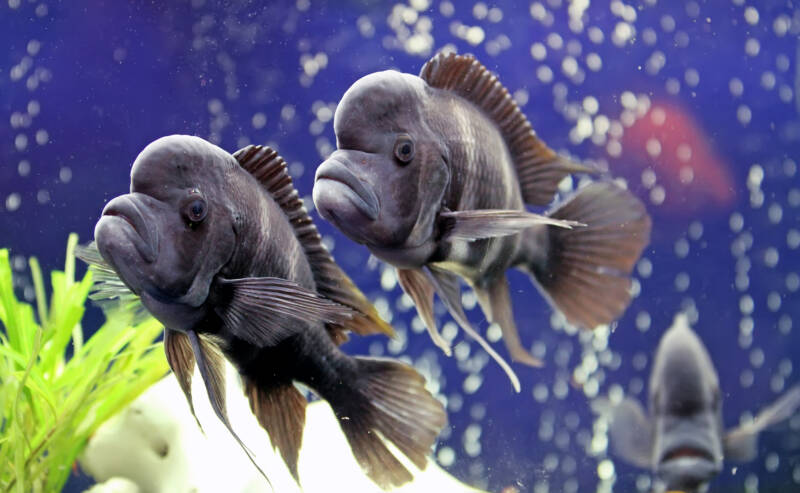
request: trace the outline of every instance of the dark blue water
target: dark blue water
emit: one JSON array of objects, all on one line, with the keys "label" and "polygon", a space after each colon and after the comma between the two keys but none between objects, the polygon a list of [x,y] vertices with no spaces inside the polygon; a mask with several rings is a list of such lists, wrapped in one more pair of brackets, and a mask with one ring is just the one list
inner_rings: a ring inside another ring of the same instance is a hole
[{"label": "dark blue water", "polygon": [[[66,236],[75,231],[86,241],[106,200],[127,191],[129,166],[146,143],[169,133],[201,135],[231,152],[249,143],[270,144],[288,160],[300,194],[310,196],[315,168],[335,145],[330,116],[340,96],[359,76],[388,67],[415,74],[434,51],[444,48],[473,53],[499,76],[549,146],[598,163],[626,182],[647,203],[654,220],[653,240],[637,270],[639,295],[608,337],[606,332],[574,334],[562,324],[524,275],[511,275],[515,314],[524,342],[547,361],[545,369],[516,368],[524,387],[516,396],[502,373],[474,343],[465,344],[452,359],[439,354],[425,335],[411,328],[414,311],[397,308],[401,292],[381,265],[367,262],[367,252],[320,219],[318,225],[340,263],[371,298],[390,308],[405,342],[388,346],[379,338],[354,340],[345,347],[355,353],[403,354],[440,372],[441,393],[448,398],[450,425],[438,446],[437,457],[459,478],[494,491],[513,484],[522,491],[647,491],[650,476],[607,455],[587,402],[617,386],[644,399],[652,351],[676,312],[687,309],[719,370],[728,427],[774,399],[798,379],[791,366],[800,350],[800,295],[798,291],[800,228],[800,122],[797,104],[800,10],[793,2],[610,2],[446,2],[417,0],[405,5],[369,1],[189,2],[74,2],[2,0],[0,11],[0,244],[16,255],[37,255],[46,270],[62,265]],[[710,487],[716,491],[794,491],[800,487],[800,421],[763,436],[758,461],[726,470]],[[478,310],[470,310],[472,320],[484,328],[488,325]],[[75,479],[68,491],[79,491],[86,479]],[[101,320],[95,310],[87,331]],[[604,481],[610,464],[616,473]]]}]

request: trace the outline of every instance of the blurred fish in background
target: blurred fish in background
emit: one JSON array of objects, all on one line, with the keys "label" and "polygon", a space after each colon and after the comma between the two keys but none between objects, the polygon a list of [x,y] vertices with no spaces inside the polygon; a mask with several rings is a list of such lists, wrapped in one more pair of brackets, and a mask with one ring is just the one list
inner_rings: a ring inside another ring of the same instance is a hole
[{"label": "blurred fish in background", "polygon": [[764,408],[751,420],[726,431],[723,421],[723,398],[716,369],[704,345],[689,325],[686,314],[678,314],[672,326],[664,333],[655,352],[652,371],[648,387],[648,414],[636,399],[625,398],[618,403],[599,398],[593,402],[595,411],[608,417],[611,448],[619,456],[633,465],[650,468],[667,490],[699,491],[715,476],[721,472],[724,460],[745,462],[754,460],[758,455],[758,437],[761,432],[792,417],[800,407],[800,385],[795,385],[775,402]]}]

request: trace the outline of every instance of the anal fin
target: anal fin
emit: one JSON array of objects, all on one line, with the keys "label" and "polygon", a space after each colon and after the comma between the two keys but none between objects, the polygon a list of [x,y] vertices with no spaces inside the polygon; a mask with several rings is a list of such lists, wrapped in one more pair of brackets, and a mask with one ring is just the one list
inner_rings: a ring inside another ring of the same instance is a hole
[{"label": "anal fin", "polygon": [[461,293],[457,278],[454,274],[433,268],[426,268],[429,275],[429,280],[452,316],[462,329],[472,338],[497,362],[507,375],[510,380],[515,391],[519,393],[521,389],[518,377],[508,364],[490,345],[471,324],[463,310],[461,302]]},{"label": "anal fin", "polygon": [[520,362],[535,367],[543,367],[543,362],[529,353],[521,343],[514,318],[508,286],[508,281],[504,275],[495,280],[486,288],[476,286],[473,288],[484,313],[490,321],[498,324],[502,330],[503,340],[513,361]]},{"label": "anal fin", "polygon": [[298,461],[305,422],[305,416],[307,401],[300,391],[290,382],[274,382],[266,386],[260,386],[250,379],[245,380],[245,392],[249,399],[251,409],[261,425],[267,432],[274,448],[278,449],[284,461],[295,480],[299,482],[298,471]]},{"label": "anal fin", "polygon": [[419,315],[425,325],[430,337],[437,346],[448,356],[452,355],[451,347],[448,341],[443,338],[438,330],[434,316],[433,307],[434,289],[423,271],[416,269],[399,269],[398,267],[397,272],[398,281],[404,292],[410,296],[416,306]]}]

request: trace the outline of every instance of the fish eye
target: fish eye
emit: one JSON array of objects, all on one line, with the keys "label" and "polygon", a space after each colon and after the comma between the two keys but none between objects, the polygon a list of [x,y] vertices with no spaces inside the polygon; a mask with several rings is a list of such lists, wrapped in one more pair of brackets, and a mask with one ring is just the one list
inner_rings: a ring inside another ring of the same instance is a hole
[{"label": "fish eye", "polygon": [[207,203],[198,190],[194,189],[190,191],[190,195],[184,207],[184,214],[191,227],[203,221],[207,214],[208,208]]},{"label": "fish eye", "polygon": [[411,138],[407,135],[403,135],[397,138],[394,148],[394,155],[401,163],[406,164],[412,161],[414,157],[414,144]]}]

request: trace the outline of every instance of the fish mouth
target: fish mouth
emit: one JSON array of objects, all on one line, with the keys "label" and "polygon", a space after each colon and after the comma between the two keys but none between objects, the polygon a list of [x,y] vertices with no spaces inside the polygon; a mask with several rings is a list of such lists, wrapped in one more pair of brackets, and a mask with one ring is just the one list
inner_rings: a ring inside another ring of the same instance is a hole
[{"label": "fish mouth", "polygon": [[341,162],[335,159],[328,159],[319,166],[316,173],[313,194],[315,205],[322,216],[329,220],[336,217],[347,220],[346,213],[342,209],[341,198],[345,198],[358,212],[371,221],[376,220],[379,214],[379,202],[375,193],[360,180]]},{"label": "fish mouth", "polygon": [[672,489],[692,489],[709,480],[721,472],[721,463],[707,447],[692,445],[678,445],[667,450],[661,457],[656,470],[657,475]]},{"label": "fish mouth", "polygon": [[714,462],[714,457],[708,450],[691,446],[679,446],[665,452],[662,457],[660,462],[663,464],[675,460],[686,458],[691,458],[705,460],[710,462]]},{"label": "fish mouth", "polygon": [[123,195],[110,201],[103,210],[101,219],[97,226],[103,221],[108,222],[113,221],[134,234],[127,235],[139,254],[146,263],[154,263],[157,257],[158,245],[158,238],[157,229],[145,220],[141,208],[131,196]]}]

